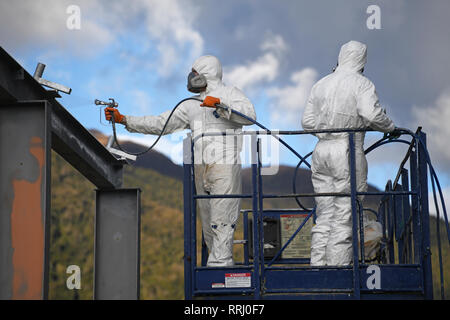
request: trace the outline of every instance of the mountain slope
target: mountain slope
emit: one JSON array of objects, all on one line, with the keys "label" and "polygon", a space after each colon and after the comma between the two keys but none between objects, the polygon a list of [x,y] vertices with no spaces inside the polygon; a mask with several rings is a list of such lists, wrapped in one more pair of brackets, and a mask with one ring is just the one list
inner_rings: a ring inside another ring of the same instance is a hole
[{"label": "mountain slope", "polygon": [[[162,174],[176,179],[181,180],[183,176],[183,170],[181,166],[177,165],[171,161],[168,157],[159,152],[154,150],[150,150],[150,151],[138,157],[134,163],[133,161],[133,166],[154,170]],[[147,147],[128,141],[119,141],[122,148],[132,153],[143,152]],[[99,131],[91,128],[90,132],[104,145],[106,145],[109,137],[105,135]]]}]

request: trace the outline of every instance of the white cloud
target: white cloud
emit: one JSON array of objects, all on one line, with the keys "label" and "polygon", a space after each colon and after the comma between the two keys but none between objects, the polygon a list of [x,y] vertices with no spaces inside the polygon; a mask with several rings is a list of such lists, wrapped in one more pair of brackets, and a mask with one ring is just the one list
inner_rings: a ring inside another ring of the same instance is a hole
[{"label": "white cloud", "polygon": [[[450,212],[450,187],[447,187],[442,189],[442,192],[446,209],[447,214],[447,218],[449,216]],[[437,214],[431,185],[429,185],[429,211],[431,215],[436,216]],[[442,219],[444,218],[444,214],[442,206],[441,200],[437,186],[436,184],[436,200],[438,205],[440,218]],[[442,183],[441,182],[441,186],[442,188]]]},{"label": "white cloud", "polygon": [[450,172],[450,150],[449,146],[450,128],[450,87],[448,89],[441,93],[436,100],[433,105],[424,107],[422,106],[414,106],[412,109],[412,113],[415,123],[413,127],[422,126],[424,131],[427,135],[427,146],[431,159],[436,170],[437,170],[436,166]]},{"label": "white cloud", "polygon": [[99,5],[96,1],[76,1],[81,11],[81,20],[80,29],[72,30],[68,30],[66,22],[70,15],[66,12],[67,8],[73,1],[62,1],[34,0],[32,1],[4,1],[0,2],[0,36],[5,46],[9,49],[17,49],[42,48],[54,54],[62,52],[66,53],[74,53],[80,56],[89,56],[98,52],[113,41],[114,36],[107,25],[102,24],[97,15],[90,15],[90,13],[101,11]]},{"label": "white cloud", "polygon": [[284,54],[288,48],[284,40],[280,35],[276,35],[271,33],[267,33],[263,42],[260,47],[263,53],[263,54],[254,61],[250,61],[245,64],[233,66],[225,69],[224,76],[224,81],[229,84],[246,91],[251,91],[255,86],[272,81],[278,76],[280,67],[280,62]]},{"label": "white cloud", "polygon": [[[204,52],[204,40],[199,31],[193,26],[198,19],[198,9],[190,1],[172,0],[144,0],[122,1],[80,0],[22,0],[20,1],[0,1],[0,36],[2,40],[2,45],[9,50],[21,49],[19,50],[40,49],[40,56],[53,57],[60,57],[66,55],[76,55],[80,57],[91,57],[104,53],[103,49],[110,48],[113,44],[119,51],[118,56],[138,57],[139,64],[145,68],[149,66],[162,77],[168,77],[181,68],[188,68],[193,61]],[[78,5],[81,14],[79,30],[69,30],[66,23],[71,14],[66,11],[71,4]],[[129,43],[128,39],[135,39],[138,43],[133,48]],[[121,46],[122,41],[126,42],[126,46]]]},{"label": "white cloud", "polygon": [[204,41],[202,35],[194,28],[194,23],[198,17],[198,11],[195,6],[191,3],[182,2],[178,0],[167,0],[163,1],[157,0],[143,0],[139,2],[139,6],[145,13],[145,22],[150,41],[154,40],[156,43],[156,48],[159,52],[159,58],[155,65],[160,76],[166,77],[177,71],[181,63],[185,62],[190,64],[199,56],[203,53],[204,45]]},{"label": "white cloud", "polygon": [[[130,91],[131,98],[133,101],[133,106],[137,107],[139,112],[144,115],[149,114],[151,109],[152,103],[152,99],[147,92],[142,90],[135,89]],[[136,115],[138,115],[137,112]]]},{"label": "white cloud", "polygon": [[237,87],[244,91],[251,97],[253,91],[263,89],[269,99],[269,106],[271,110],[271,127],[284,128],[291,125],[299,126],[302,113],[311,88],[317,79],[318,75],[316,70],[309,67],[291,73],[290,82],[287,86],[281,87],[276,87],[270,84],[277,78],[280,73],[281,65],[284,60],[289,47],[281,35],[267,32],[260,46],[262,54],[254,60],[240,65],[236,65],[225,69],[224,76],[224,81],[229,84]]},{"label": "white cloud", "polygon": [[271,32],[267,32],[264,41],[261,45],[260,47],[263,51],[267,51],[274,52],[279,57],[281,57],[288,49],[288,47],[282,36],[278,34],[272,34]]},{"label": "white cloud", "polygon": [[291,73],[291,84],[284,87],[273,87],[268,90],[267,94],[272,99],[271,108],[271,118],[272,126],[283,128],[290,125],[295,125],[295,127],[299,127],[302,114],[311,89],[314,84],[317,80],[318,74],[315,69],[308,67]]},{"label": "white cloud", "polygon": [[225,82],[244,90],[256,85],[257,83],[265,81],[266,82],[273,81],[277,75],[278,71],[279,63],[275,56],[271,53],[266,53],[255,61],[250,63],[246,65],[240,65],[233,67],[230,71],[226,72],[225,78]]},{"label": "white cloud", "polygon": [[[445,204],[446,205],[447,215],[450,211],[450,188],[446,182],[450,173],[450,150],[448,140],[450,136],[450,88],[448,88],[439,95],[434,103],[430,106],[413,106],[412,113],[416,126],[422,126],[424,131],[427,135],[427,147],[435,170],[441,185]],[[430,214],[436,215],[434,200],[432,193],[431,182],[428,187],[429,191],[429,202]],[[440,212],[440,217],[443,218],[443,211],[437,186],[435,184],[437,200]]]},{"label": "white cloud", "polygon": [[114,93],[120,92],[120,91],[124,86],[124,80],[120,77],[110,77],[107,82],[102,78],[98,77],[94,77],[89,80],[86,84],[87,94],[91,97],[110,97],[115,95]]}]

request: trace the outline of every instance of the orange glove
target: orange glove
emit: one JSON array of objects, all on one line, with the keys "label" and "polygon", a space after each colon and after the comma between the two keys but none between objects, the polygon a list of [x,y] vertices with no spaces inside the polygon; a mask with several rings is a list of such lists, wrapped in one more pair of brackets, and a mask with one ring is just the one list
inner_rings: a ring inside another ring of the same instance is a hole
[{"label": "orange glove", "polygon": [[203,102],[200,106],[210,107],[214,108],[216,107],[215,105],[220,103],[220,99],[215,97],[210,96],[206,96],[206,97]]},{"label": "orange glove", "polygon": [[114,115],[114,119],[115,123],[122,123],[123,119],[124,121],[124,116],[121,114],[120,113],[117,108],[110,107],[106,107],[105,110],[105,116],[106,120],[111,121],[112,119],[111,111]]}]

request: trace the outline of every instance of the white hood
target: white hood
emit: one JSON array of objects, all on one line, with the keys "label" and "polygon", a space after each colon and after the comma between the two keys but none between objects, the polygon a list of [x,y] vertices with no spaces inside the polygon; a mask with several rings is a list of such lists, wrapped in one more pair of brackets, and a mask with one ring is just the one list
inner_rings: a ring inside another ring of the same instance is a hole
[{"label": "white hood", "polygon": [[220,62],[217,57],[211,55],[207,55],[199,58],[195,61],[192,67],[196,72],[205,76],[207,81],[207,92],[214,90],[218,86],[222,84],[222,67]]},{"label": "white hood", "polygon": [[367,46],[364,44],[357,41],[352,40],[344,44],[341,48],[338,59],[338,66],[335,71],[341,70],[352,71],[356,72],[360,70],[365,66],[367,59]]}]

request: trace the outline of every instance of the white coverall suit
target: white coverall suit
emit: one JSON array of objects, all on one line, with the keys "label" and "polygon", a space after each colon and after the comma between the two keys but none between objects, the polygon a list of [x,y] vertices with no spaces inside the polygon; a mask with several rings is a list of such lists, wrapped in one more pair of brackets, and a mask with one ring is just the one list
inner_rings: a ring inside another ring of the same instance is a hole
[{"label": "white coverall suit", "polygon": [[[207,136],[197,140],[194,146],[194,164],[195,182],[197,194],[241,194],[241,168],[240,155],[242,144],[242,136],[237,137],[233,135],[226,137],[220,136]],[[230,266],[234,264],[232,253],[234,232],[240,209],[240,198],[218,198],[216,199],[200,199],[198,202],[203,234],[209,253],[207,266]],[[187,100],[176,109],[165,130],[164,135],[182,129],[191,129],[193,138],[208,132],[239,132],[243,125],[251,125],[250,121],[222,109],[217,109],[220,118],[214,116],[214,108],[200,106],[201,102],[193,100]],[[208,96],[219,98],[221,103],[244,114],[252,119],[256,119],[254,107],[247,97],[237,88],[224,85],[222,81],[222,68],[219,60],[213,56],[202,56],[194,62],[192,69],[206,77],[207,83],[206,91],[201,92],[199,98],[203,99]],[[171,111],[167,111],[158,116],[126,116],[126,127],[128,131],[159,135]]]},{"label": "white coverall suit", "polygon": [[[396,128],[379,104],[374,84],[361,73],[366,62],[367,52],[367,46],[357,41],[350,41],[342,46],[339,54],[338,65],[335,72],[319,80],[312,88],[302,119],[302,125],[305,130],[338,129],[342,128],[347,129],[369,128],[383,132],[391,132]],[[351,197],[316,197],[316,223],[312,230],[311,253],[311,266],[330,265],[350,265],[353,259],[352,240]],[[313,152],[311,165],[313,186],[316,193],[350,193],[349,148],[348,133],[320,133],[315,135],[320,138]],[[359,132],[354,135],[355,149],[356,179],[357,188],[359,192],[367,191],[367,162],[363,150],[365,132]]]}]

